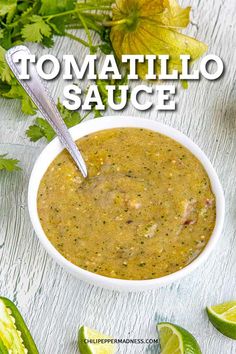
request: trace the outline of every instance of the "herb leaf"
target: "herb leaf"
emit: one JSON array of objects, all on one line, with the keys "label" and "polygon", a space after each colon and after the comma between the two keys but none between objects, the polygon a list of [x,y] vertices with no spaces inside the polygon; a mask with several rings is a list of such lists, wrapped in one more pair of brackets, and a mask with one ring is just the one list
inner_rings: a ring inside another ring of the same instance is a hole
[{"label": "herb leaf", "polygon": [[[37,117],[35,121],[35,124],[31,125],[26,132],[26,134],[30,140],[35,142],[42,138],[46,138],[46,139],[49,143],[55,136],[56,135],[53,129],[49,123],[44,119],[39,117]],[[67,109],[58,101],[57,107],[64,121],[68,128],[72,127],[80,123],[82,120],[80,113],[75,111],[70,111]]]},{"label": "herb leaf", "polygon": [[42,5],[40,9],[40,14],[45,15],[51,15],[59,13],[66,11],[72,10],[75,6],[76,1],[74,0],[41,0],[41,3]]},{"label": "herb leaf", "polygon": [[10,21],[14,14],[17,6],[17,4],[16,0],[1,0],[0,3],[0,16],[4,16],[7,15],[7,22],[11,22]]},{"label": "herb leaf", "polygon": [[45,119],[38,117],[37,117],[34,125],[30,126],[26,132],[26,134],[30,139],[30,140],[35,142],[44,137],[48,140],[46,141],[50,141],[54,138],[55,134],[54,130],[53,129],[50,125]]},{"label": "herb leaf", "polygon": [[7,158],[6,159],[7,154],[2,154],[4,155],[0,155],[0,170],[5,170],[11,172],[16,170],[20,170],[20,166],[19,168],[18,163],[19,162],[17,159]]},{"label": "herb leaf", "polygon": [[[12,86],[3,87],[4,90],[5,88],[5,91],[0,91],[2,95],[3,97],[12,99],[13,98],[20,98],[21,100],[21,104],[22,112],[29,115],[34,115],[36,112],[36,107],[30,98],[22,87],[18,85],[18,84],[15,79],[13,80],[12,81]],[[0,90],[1,90],[1,84],[0,86]]]},{"label": "herb leaf", "polygon": [[51,27],[45,22],[41,16],[33,15],[31,19],[32,24],[28,24],[24,26],[21,32],[21,33],[23,37],[26,41],[37,42],[41,42],[44,36],[46,37],[50,37],[51,33]]},{"label": "herb leaf", "polygon": [[5,83],[10,83],[13,77],[13,75],[5,60],[5,54],[6,50],[2,47],[0,45],[0,76],[1,80],[7,82]]},{"label": "herb leaf", "polygon": [[58,99],[57,107],[64,121],[68,128],[72,127],[78,124],[82,121],[82,118],[79,112],[75,111],[71,111],[65,108],[59,100]]},{"label": "herb leaf", "polygon": [[[12,0],[0,0],[0,96],[8,98],[17,98],[21,100],[22,111],[27,114],[34,115],[36,111],[34,105],[15,79],[5,60],[5,51],[13,46],[24,43],[25,41],[30,42],[39,43],[47,47],[52,47],[54,43],[53,35],[62,35],[73,38],[75,40],[88,46],[91,52],[99,48],[104,52],[112,51],[107,39],[103,39],[104,26],[103,24],[104,18],[109,19],[109,13],[111,13],[111,4],[114,0],[83,0],[79,1],[73,0]],[[93,31],[97,32],[100,36],[102,43],[96,46],[91,43],[87,43],[76,35],[72,35],[69,31],[75,29],[85,29],[87,34]],[[98,14],[96,10],[104,10],[104,14]]]}]

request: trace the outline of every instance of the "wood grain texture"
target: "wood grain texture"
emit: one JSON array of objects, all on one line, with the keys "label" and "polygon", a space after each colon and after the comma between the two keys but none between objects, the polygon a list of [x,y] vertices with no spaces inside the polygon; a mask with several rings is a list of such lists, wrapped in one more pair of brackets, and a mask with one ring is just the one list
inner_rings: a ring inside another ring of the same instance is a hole
[{"label": "wood grain texture", "polygon": [[[27,185],[32,166],[44,143],[33,144],[25,137],[25,130],[32,121],[32,117],[25,117],[20,112],[19,102],[0,99],[0,153],[8,151],[12,156],[20,159],[24,171],[13,174],[0,173],[0,261],[1,267],[0,278],[1,294],[13,299],[19,307],[31,329],[39,348],[40,353],[51,354],[71,354],[78,353],[76,344],[78,327],[83,324],[111,334],[118,338],[156,338],[155,324],[159,321],[168,321],[175,322],[185,327],[195,335],[201,345],[203,354],[236,354],[236,342],[221,335],[209,324],[204,310],[205,306],[236,298],[236,153],[236,15],[236,0],[231,0],[192,1],[192,24],[188,32],[209,44],[209,52],[222,56],[226,66],[225,75],[216,82],[201,81],[190,84],[187,91],[178,86],[178,110],[173,113],[159,113],[153,110],[145,113],[140,113],[129,107],[125,110],[128,115],[138,115],[168,124],[184,132],[198,144],[213,162],[224,187],[226,198],[226,217],[224,231],[214,253],[210,256],[209,260],[191,275],[176,283],[150,292],[129,294],[122,294],[97,288],[75,279],[59,267],[46,253],[38,241],[30,223],[27,208]],[[78,44],[67,39],[57,38],[55,47],[50,52],[61,57],[65,53],[77,54],[82,60],[87,51]],[[129,345],[119,346],[119,354],[157,353],[157,346]],[[61,96],[65,82],[61,78],[49,84],[53,97]],[[35,45],[31,48],[39,55],[48,51]],[[184,5],[189,5],[189,1],[184,1]]]}]

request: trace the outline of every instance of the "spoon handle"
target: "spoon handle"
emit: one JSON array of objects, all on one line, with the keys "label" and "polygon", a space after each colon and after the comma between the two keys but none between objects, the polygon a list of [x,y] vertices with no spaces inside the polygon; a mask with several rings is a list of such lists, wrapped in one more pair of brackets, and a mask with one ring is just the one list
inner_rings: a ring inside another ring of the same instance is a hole
[{"label": "spoon handle", "polygon": [[40,78],[38,74],[34,65],[29,65],[30,70],[30,79],[24,80],[20,78],[21,70],[21,66],[19,62],[19,58],[25,57],[31,54],[29,50],[26,46],[15,46],[7,51],[6,55],[6,59],[9,66],[13,72],[16,78],[35,104],[39,110],[45,118],[53,128],[58,136],[61,142],[69,152],[79,168],[82,174],[86,179],[87,175],[87,170],[86,165],[83,158],[71,136],[48,90]]}]

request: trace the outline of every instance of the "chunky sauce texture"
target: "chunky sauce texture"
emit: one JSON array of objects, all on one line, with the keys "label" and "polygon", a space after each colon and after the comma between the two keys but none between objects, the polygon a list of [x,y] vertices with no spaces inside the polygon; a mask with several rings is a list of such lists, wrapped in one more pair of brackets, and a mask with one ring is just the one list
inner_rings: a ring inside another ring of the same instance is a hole
[{"label": "chunky sauce texture", "polygon": [[161,134],[144,129],[130,128],[119,128],[94,133],[76,141],[87,163],[89,176],[84,180],[66,150],[59,154],[49,167],[40,184],[38,195],[38,211],[42,226],[49,240],[63,256],[76,265],[92,272],[114,278],[138,280],[156,278],[175,272],[190,263],[201,253],[208,241],[214,228],[216,215],[215,198],[212,192],[209,179],[199,160],[187,149],[175,141]]}]

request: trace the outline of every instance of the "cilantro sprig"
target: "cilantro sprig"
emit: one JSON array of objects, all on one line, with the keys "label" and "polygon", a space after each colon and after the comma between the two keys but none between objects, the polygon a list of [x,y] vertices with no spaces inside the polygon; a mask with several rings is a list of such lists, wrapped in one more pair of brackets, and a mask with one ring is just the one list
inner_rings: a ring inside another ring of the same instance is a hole
[{"label": "cilantro sprig", "polygon": [[[38,43],[46,47],[53,47],[55,36],[65,36],[79,42],[88,48],[92,54],[99,49],[106,54],[110,53],[112,49],[109,37],[103,24],[103,21],[110,18],[111,14],[111,5],[114,0],[90,0],[86,1],[66,0],[62,0],[58,1],[54,0],[0,0],[0,96],[7,98],[16,98],[21,100],[21,107],[24,114],[33,115],[36,113],[36,107],[14,77],[5,60],[5,52],[13,46],[28,42]],[[84,29],[87,36],[87,40],[82,39],[79,35],[75,35],[70,32],[74,29]],[[96,45],[93,44],[90,31],[95,31],[100,38],[100,43]],[[101,10],[102,14],[96,11]]]},{"label": "cilantro sprig", "polygon": [[[26,132],[26,134],[31,141],[35,142],[41,139],[42,138],[44,138],[49,142],[54,138],[56,134],[50,124],[44,119],[40,117],[37,117],[34,124],[30,126]],[[82,117],[78,111],[70,111],[63,106],[59,100],[58,99],[57,107],[67,127],[70,128],[80,123],[90,112],[83,117]]]},{"label": "cilantro sprig", "polygon": [[19,160],[11,158],[6,158],[7,154],[3,154],[1,155],[0,156],[0,170],[3,170],[11,172],[13,171],[20,170],[20,167],[18,166]]},{"label": "cilantro sprig", "polygon": [[[28,115],[35,115],[37,110],[36,107],[27,94],[17,81],[8,66],[5,59],[5,52],[13,46],[29,42],[38,43],[46,47],[52,47],[56,36],[64,36],[76,41],[89,48],[90,52],[93,53],[100,49],[103,53],[108,54],[112,51],[108,30],[103,25],[103,20],[109,20],[111,15],[111,5],[115,0],[59,0],[0,0],[0,97],[11,99],[20,99],[22,112]],[[29,127],[26,133],[32,142],[44,138],[48,141],[52,140],[55,134],[51,126],[43,118],[37,117],[34,124]],[[62,106],[59,101],[58,107],[67,126],[71,127],[81,122],[87,115],[83,117],[77,112],[71,112]],[[0,155],[0,170],[13,171],[19,169],[17,160],[6,158],[6,155]],[[87,41],[77,35],[70,33],[75,29],[84,29],[87,36]],[[92,41],[90,31],[96,32],[100,38],[100,43],[95,45]]]}]

